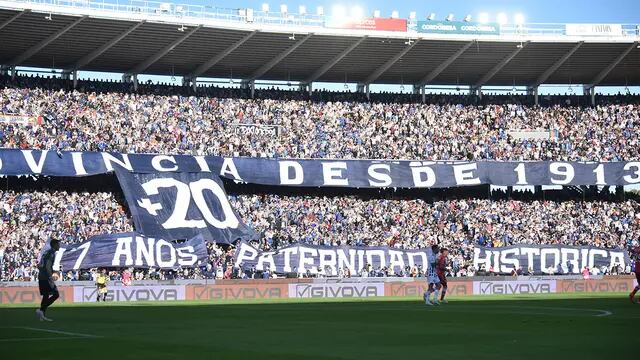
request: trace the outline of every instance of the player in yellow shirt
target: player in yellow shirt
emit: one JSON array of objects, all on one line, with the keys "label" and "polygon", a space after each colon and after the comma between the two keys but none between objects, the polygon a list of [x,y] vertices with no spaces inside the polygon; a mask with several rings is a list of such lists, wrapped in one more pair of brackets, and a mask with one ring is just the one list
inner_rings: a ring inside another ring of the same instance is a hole
[{"label": "player in yellow shirt", "polygon": [[105,268],[98,275],[96,279],[97,290],[97,302],[99,302],[102,295],[102,302],[106,302],[107,289],[107,285],[108,279]]}]

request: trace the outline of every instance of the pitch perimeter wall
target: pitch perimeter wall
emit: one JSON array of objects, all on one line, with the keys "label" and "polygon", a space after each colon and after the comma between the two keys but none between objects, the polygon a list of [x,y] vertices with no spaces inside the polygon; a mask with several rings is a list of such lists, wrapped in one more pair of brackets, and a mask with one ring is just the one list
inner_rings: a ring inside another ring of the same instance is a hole
[{"label": "pitch perimeter wall", "polygon": [[[405,297],[410,298],[420,298],[427,285],[424,278],[391,278],[307,279],[233,280],[186,280],[164,281],[139,281],[130,286],[124,286],[118,282],[111,282],[108,287],[107,300],[123,302],[146,301],[179,301],[183,300],[208,301],[251,300],[299,298]],[[597,293],[630,292],[637,283],[635,276],[601,276],[586,280],[576,276],[554,276],[550,277],[489,277],[451,278],[448,283],[448,294],[453,296],[572,293]],[[40,300],[37,282],[0,282],[0,305],[17,304],[38,304]],[[62,303],[71,303],[94,302],[97,294],[95,285],[91,282],[80,281],[76,282],[58,282]]]}]

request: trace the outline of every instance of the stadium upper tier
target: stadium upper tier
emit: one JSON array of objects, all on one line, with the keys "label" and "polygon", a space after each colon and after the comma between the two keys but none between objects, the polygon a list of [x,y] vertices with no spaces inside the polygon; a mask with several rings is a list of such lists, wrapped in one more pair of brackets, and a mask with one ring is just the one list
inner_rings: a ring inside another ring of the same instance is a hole
[{"label": "stadium upper tier", "polygon": [[228,10],[204,7],[137,1],[118,3],[86,1],[46,0],[2,1],[0,5],[0,62],[6,70],[19,66],[61,68],[70,73],[79,70],[109,71],[132,75],[149,74],[184,76],[189,81],[201,77],[242,79],[248,86],[255,80],[293,81],[308,84],[318,81],[360,83],[364,88],[373,83],[385,83],[413,85],[468,85],[476,89],[486,85],[516,85],[534,88],[541,84],[629,85],[640,85],[640,56],[638,26],[617,24],[594,25],[536,24],[507,25],[452,22],[423,21],[419,19],[374,18],[351,22],[311,13],[299,14],[241,9]]},{"label": "stadium upper tier", "polygon": [[[578,97],[566,97],[564,106],[537,107],[518,104],[519,97],[512,98],[513,104],[505,104],[461,105],[474,97],[436,97],[433,104],[356,102],[344,95],[337,101],[286,100],[287,92],[273,92],[275,99],[251,99],[233,98],[223,89],[211,96],[176,96],[165,87],[166,95],[156,95],[153,86],[145,95],[136,93],[49,90],[33,86],[48,83],[40,79],[0,77],[0,147],[94,151],[114,151],[126,153],[149,153],[310,158],[413,159],[448,160],[545,160],[630,161],[640,159],[640,105],[627,103],[589,107],[567,106]],[[117,89],[123,86],[118,83],[84,83],[80,85],[105,89],[111,84]],[[275,133],[260,131],[266,127],[279,129]]]}]

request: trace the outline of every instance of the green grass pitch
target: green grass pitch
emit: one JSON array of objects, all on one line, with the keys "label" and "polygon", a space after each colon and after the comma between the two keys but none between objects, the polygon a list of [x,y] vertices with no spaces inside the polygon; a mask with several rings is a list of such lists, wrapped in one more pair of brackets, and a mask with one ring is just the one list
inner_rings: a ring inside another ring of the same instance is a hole
[{"label": "green grass pitch", "polygon": [[565,295],[558,294],[545,296],[495,296],[452,298],[449,303],[438,307],[427,307],[418,299],[384,298],[342,301],[324,299],[251,302],[199,303],[195,302],[61,305],[54,305],[47,314],[56,321],[49,323],[37,322],[33,307],[15,306],[0,306],[0,353],[2,359],[120,360],[135,359],[377,359],[393,360],[414,359],[623,359],[636,357],[640,341],[637,330],[640,320],[640,305],[631,304],[625,294]]}]

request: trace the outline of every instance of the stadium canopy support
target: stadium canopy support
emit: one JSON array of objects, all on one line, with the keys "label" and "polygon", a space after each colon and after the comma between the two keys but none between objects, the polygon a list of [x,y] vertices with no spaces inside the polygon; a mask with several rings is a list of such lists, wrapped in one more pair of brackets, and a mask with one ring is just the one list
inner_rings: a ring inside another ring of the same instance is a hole
[{"label": "stadium canopy support", "polygon": [[242,38],[231,45],[221,52],[210,58],[209,60],[202,64],[185,76],[188,80],[194,84],[196,83],[196,78],[205,73],[215,65],[234,51],[243,44],[254,36],[259,31],[256,30],[249,33]]},{"label": "stadium canopy support", "polygon": [[138,81],[137,74],[123,74],[122,78],[122,82],[127,83],[133,83],[134,87],[134,90],[137,91],[138,89]]},{"label": "stadium canopy support", "polygon": [[166,46],[126,73],[127,74],[138,74],[144,71],[150,66],[159,60],[187,39],[197,31],[203,27],[200,25],[195,27],[188,32],[183,36],[177,39],[170,44]]},{"label": "stadium canopy support", "polygon": [[313,34],[309,33],[294,44],[292,45],[274,58],[259,68],[246,80],[248,81],[253,81],[261,77],[280,62],[308,40]]},{"label": "stadium canopy support", "polygon": [[472,86],[472,89],[479,89],[490,80],[501,70],[527,46],[529,42],[522,42],[520,46],[517,46],[515,50],[502,60],[488,72],[477,82]]},{"label": "stadium canopy support", "polygon": [[565,54],[559,59],[550,67],[541,74],[530,88],[536,88],[542,84],[554,73],[583,45],[584,41],[581,41],[576,44]]},{"label": "stadium canopy support", "polygon": [[368,85],[372,83],[377,79],[385,72],[390,68],[406,54],[416,45],[420,42],[420,39],[415,39],[417,40],[412,41],[410,45],[408,45],[401,51],[375,70],[373,73],[368,76],[364,82],[364,84]]},{"label": "stadium canopy support", "polygon": [[12,17],[0,24],[0,30],[7,26],[22,16],[30,12],[32,10],[26,9],[16,14]]},{"label": "stadium canopy support", "polygon": [[354,50],[368,38],[365,36],[356,41],[343,51],[339,54],[330,60],[317,70],[310,76],[303,81],[304,83],[309,84],[317,80],[334,66],[345,57]]},{"label": "stadium canopy support", "polygon": [[358,83],[356,87],[356,92],[365,94],[368,101],[370,98],[370,88],[369,84],[362,83]]},{"label": "stadium canopy support", "polygon": [[81,22],[89,16],[86,15],[79,18],[70,24],[28,49],[26,51],[12,59],[9,63],[11,65],[19,65],[26,60],[30,58],[51,43],[63,35]]},{"label": "stadium canopy support", "polygon": [[417,84],[417,86],[424,86],[428,84],[432,81],[439,75],[457,59],[471,46],[475,43],[475,40],[466,43],[452,55],[439,65],[433,70],[424,76]]},{"label": "stadium canopy support", "polygon": [[531,96],[532,94],[534,97],[534,103],[535,105],[539,105],[539,87],[537,86],[533,87],[531,87],[527,88],[527,95]]},{"label": "stadium canopy support", "polygon": [[587,85],[583,85],[583,92],[584,96],[588,96],[590,97],[590,101],[592,106],[595,106],[595,86]]},{"label": "stadium canopy support", "polygon": [[612,62],[592,79],[586,87],[592,88],[598,85],[601,81],[605,79],[608,74],[624,59],[631,51],[637,47],[639,42],[635,41],[620,54],[616,58],[613,62]]},{"label": "stadium canopy support", "polygon": [[65,71],[73,71],[78,70],[90,63],[105,52],[115,45],[147,21],[143,20],[130,27],[126,30],[113,38],[108,42],[103,45],[97,49],[88,54],[83,57]]}]

